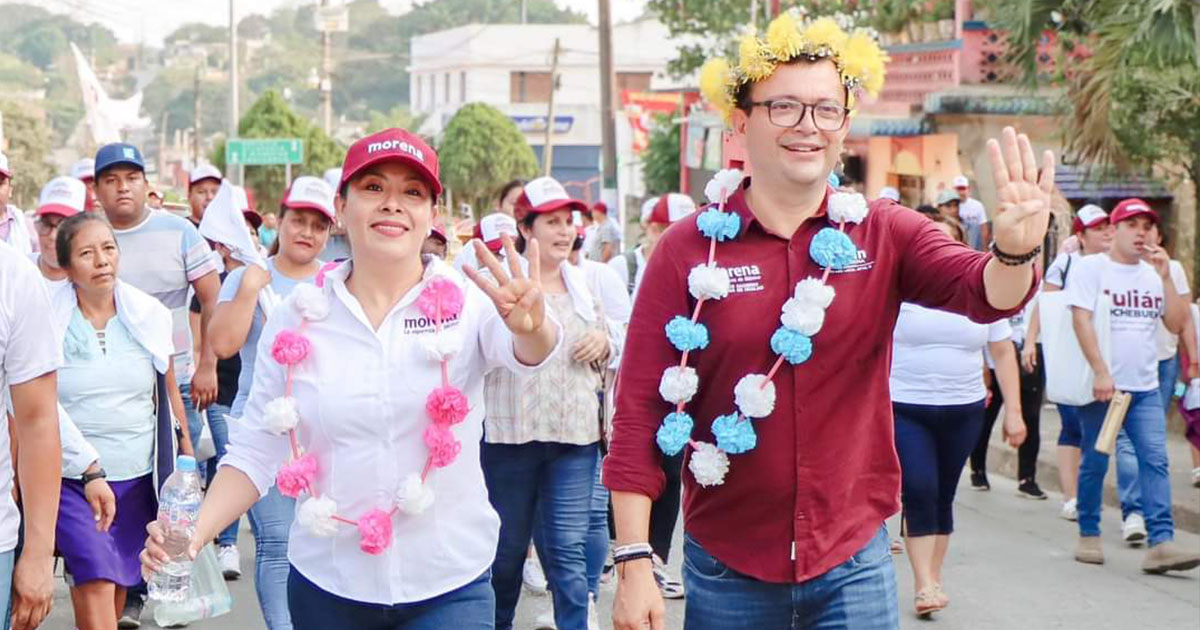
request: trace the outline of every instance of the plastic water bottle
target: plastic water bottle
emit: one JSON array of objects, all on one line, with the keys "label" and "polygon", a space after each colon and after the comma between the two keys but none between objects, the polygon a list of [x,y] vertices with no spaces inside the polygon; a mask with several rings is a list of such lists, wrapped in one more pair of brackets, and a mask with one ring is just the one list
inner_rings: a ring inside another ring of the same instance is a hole
[{"label": "plastic water bottle", "polygon": [[181,602],[188,599],[193,561],[189,557],[187,551],[195,532],[195,523],[202,499],[201,485],[194,456],[179,455],[175,470],[163,485],[159,500],[158,522],[165,538],[165,549],[171,560],[151,577],[148,587],[150,599],[165,602]]},{"label": "plastic water bottle", "polygon": [[153,616],[156,624],[162,628],[168,628],[186,625],[199,620],[208,619],[229,613],[232,606],[232,598],[227,592],[222,594],[207,595],[195,598],[191,598],[178,604],[163,604],[156,607]]}]

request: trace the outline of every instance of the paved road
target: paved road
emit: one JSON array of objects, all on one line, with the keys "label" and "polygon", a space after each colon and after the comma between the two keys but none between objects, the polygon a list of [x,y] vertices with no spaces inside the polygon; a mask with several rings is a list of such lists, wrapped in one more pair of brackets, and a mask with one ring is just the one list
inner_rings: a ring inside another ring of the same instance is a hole
[{"label": "paved road", "polygon": [[[1119,524],[1113,510],[1106,508],[1103,528],[1108,565],[1097,567],[1078,564],[1071,559],[1076,532],[1074,524],[1058,519],[1056,501],[1033,502],[1016,497],[1013,481],[993,476],[990,493],[976,493],[963,484],[957,509],[957,527],[945,572],[946,588],[952,599],[951,607],[936,617],[937,630],[1003,630],[1052,629],[1126,630],[1133,628],[1190,629],[1200,627],[1200,570],[1165,577],[1144,575],[1138,568],[1144,550],[1124,548],[1119,539]],[[251,582],[253,542],[245,532],[241,540],[245,577],[230,584],[236,602],[233,614],[192,626],[198,630],[260,630],[264,627]],[[896,556],[902,626],[906,630],[935,627],[911,616],[912,585],[906,557]],[[60,587],[53,615],[42,627],[55,630],[72,629],[70,607],[65,587]],[[525,595],[519,613],[517,630],[531,630],[536,615],[548,604],[545,596]],[[683,602],[668,602],[669,629],[682,629]],[[1177,542],[1200,551],[1200,536],[1180,532]],[[612,593],[602,592],[602,626],[607,629]],[[155,628],[147,613],[145,628]]]}]

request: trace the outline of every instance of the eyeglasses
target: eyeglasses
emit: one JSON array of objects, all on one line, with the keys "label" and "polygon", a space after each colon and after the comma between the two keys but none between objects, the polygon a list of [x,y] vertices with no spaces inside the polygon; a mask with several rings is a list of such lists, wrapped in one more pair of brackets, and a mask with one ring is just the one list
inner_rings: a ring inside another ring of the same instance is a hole
[{"label": "eyeglasses", "polygon": [[50,223],[43,218],[35,221],[35,226],[39,235],[44,236],[48,236],[56,231],[62,221],[60,220]]},{"label": "eyeglasses", "polygon": [[816,128],[823,131],[839,131],[844,125],[850,110],[833,101],[821,101],[814,104],[810,104],[790,99],[781,99],[755,102],[749,104],[754,107],[766,107],[769,121],[777,127],[790,128],[797,126],[803,119],[806,113],[811,112],[811,118]]}]

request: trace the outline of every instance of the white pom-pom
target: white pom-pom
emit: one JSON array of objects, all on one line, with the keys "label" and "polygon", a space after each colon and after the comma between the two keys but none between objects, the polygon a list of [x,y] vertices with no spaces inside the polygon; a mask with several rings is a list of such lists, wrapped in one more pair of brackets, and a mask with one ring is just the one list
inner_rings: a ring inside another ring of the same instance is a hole
[{"label": "white pom-pom", "polygon": [[332,537],[337,533],[338,522],[333,518],[337,510],[337,503],[326,497],[310,497],[301,504],[297,514],[297,519],[302,527],[316,537]]},{"label": "white pom-pom", "polygon": [[705,187],[705,196],[712,204],[720,204],[734,193],[741,184],[744,177],[742,171],[735,169],[724,169],[715,173]]},{"label": "white pom-pom", "polygon": [[328,317],[330,310],[330,301],[324,290],[311,284],[302,283],[294,287],[291,293],[295,309],[306,321],[319,321]]},{"label": "white pom-pom", "polygon": [[699,382],[697,373],[694,368],[688,367],[672,366],[665,370],[661,379],[659,387],[659,392],[663,399],[673,404],[688,403],[697,391]]},{"label": "white pom-pom", "polygon": [[865,197],[858,193],[832,193],[828,199],[827,210],[828,215],[834,223],[848,222],[853,223],[861,223],[867,215],[869,210]]},{"label": "white pom-pom", "polygon": [[773,411],[776,399],[776,392],[775,385],[770,381],[766,381],[766,376],[761,374],[748,374],[738,381],[735,387],[735,403],[742,415],[752,418],[761,418],[769,416]]},{"label": "white pom-pom", "polygon": [[422,335],[420,339],[421,346],[429,359],[436,362],[448,359],[459,352],[462,346],[462,337],[457,331],[443,330],[442,333]]},{"label": "white pom-pom", "polygon": [[706,487],[724,484],[724,478],[729,468],[729,462],[727,454],[711,443],[699,442],[695,446],[690,458],[689,467],[697,483]]},{"label": "white pom-pom", "polygon": [[282,435],[295,428],[300,420],[296,399],[289,397],[279,397],[267,403],[264,409],[264,420],[268,430],[275,434]]},{"label": "white pom-pom", "polygon": [[689,291],[695,299],[721,299],[729,294],[730,282],[727,269],[717,266],[710,266],[706,264],[694,266],[688,276],[688,283]]},{"label": "white pom-pom", "polygon": [[431,488],[423,482],[418,474],[413,473],[407,476],[401,484],[396,496],[397,505],[402,512],[411,515],[417,515],[426,511],[434,502],[434,494]]},{"label": "white pom-pom", "polygon": [[783,326],[811,337],[819,332],[823,325],[825,317],[825,309],[804,302],[794,297],[788,299],[783,306],[780,321]]},{"label": "white pom-pom", "polygon": [[823,309],[828,308],[832,303],[835,297],[835,292],[834,288],[824,283],[819,278],[811,277],[802,280],[797,284],[794,290],[794,297],[801,302]]}]

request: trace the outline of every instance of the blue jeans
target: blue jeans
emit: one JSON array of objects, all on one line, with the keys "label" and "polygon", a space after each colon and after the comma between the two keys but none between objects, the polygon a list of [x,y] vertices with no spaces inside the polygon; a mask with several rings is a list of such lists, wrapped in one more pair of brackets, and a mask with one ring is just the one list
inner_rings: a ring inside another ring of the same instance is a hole
[{"label": "blue jeans", "polygon": [[191,386],[190,382],[185,383],[181,382],[179,385],[180,393],[185,410],[187,427],[189,436],[193,445],[198,444],[203,426],[203,417],[196,408],[194,402],[191,397]]},{"label": "blue jeans", "polygon": [[[227,418],[230,412],[229,406],[213,403],[207,410],[207,417],[214,444],[216,455],[206,462],[207,478],[210,483],[215,477],[218,464],[225,454],[228,446],[228,429]],[[235,521],[218,535],[217,541],[219,546],[236,546],[240,519]]]},{"label": "blue jeans", "polygon": [[3,616],[0,620],[0,630],[9,630],[11,621],[12,607],[12,577],[17,553],[15,549],[0,554],[0,610],[4,611]]},{"label": "blue jeans", "polygon": [[[1124,428],[1118,435],[1117,446],[1117,484],[1123,519],[1134,513],[1142,514],[1141,495],[1138,478],[1138,461],[1132,444]],[[1062,446],[1070,446],[1082,449],[1083,437],[1080,416],[1083,407],[1058,404],[1062,427],[1058,444]]]},{"label": "blue jeans", "polygon": [[594,444],[583,446],[555,443],[534,442],[518,445],[486,443],[482,444],[482,464],[491,502],[502,520],[497,554],[492,569],[492,581],[496,599],[495,620],[497,630],[511,630],[522,585],[522,570],[535,524],[541,529],[543,554],[541,558],[553,598],[556,624],[560,630],[586,630],[588,605],[587,542],[596,473],[598,446]]},{"label": "blue jeans", "polygon": [[261,608],[268,630],[293,630],[292,618],[289,612],[288,580],[290,565],[287,556],[289,532],[294,517],[295,500],[283,496],[273,485],[269,492],[251,507],[248,514],[255,540],[256,560],[255,586]]},{"label": "blue jeans", "polygon": [[1176,385],[1179,379],[1180,367],[1178,353],[1170,358],[1160,361],[1158,366],[1159,386],[1159,392],[1162,406],[1165,411],[1169,411],[1171,402],[1174,396]]},{"label": "blue jeans", "polygon": [[896,585],[887,530],[882,526],[869,543],[848,560],[820,576],[799,584],[782,584],[763,582],[738,573],[708,553],[688,534],[684,541],[684,584],[687,592],[684,630],[898,630],[900,626]]},{"label": "blue jeans", "polygon": [[494,598],[489,574],[485,573],[467,585],[425,601],[404,604],[386,605],[364,603],[332,595],[311,582],[292,567],[287,584],[288,605],[291,609],[297,630],[322,630],[343,629],[368,630],[492,630],[494,621]]},{"label": "blue jeans", "polygon": [[[1166,444],[1166,421],[1158,390],[1132,393],[1132,400],[1123,426],[1134,449],[1138,467],[1138,478],[1150,547],[1172,540],[1174,533],[1171,505]],[[1099,536],[1103,481],[1108,468],[1108,455],[1095,451],[1094,446],[1106,414],[1108,403],[1096,402],[1081,408],[1080,415],[1085,447],[1079,476],[1078,507],[1080,535],[1085,536]]]},{"label": "blue jeans", "polygon": [[595,480],[592,491],[592,497],[586,547],[586,556],[588,592],[598,598],[599,594],[599,584],[604,565],[608,555],[610,541],[609,536],[608,515],[609,494],[607,488],[601,483],[601,469],[598,456]]}]

